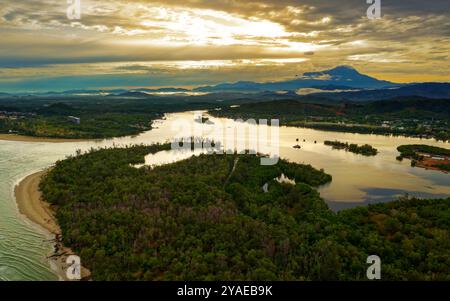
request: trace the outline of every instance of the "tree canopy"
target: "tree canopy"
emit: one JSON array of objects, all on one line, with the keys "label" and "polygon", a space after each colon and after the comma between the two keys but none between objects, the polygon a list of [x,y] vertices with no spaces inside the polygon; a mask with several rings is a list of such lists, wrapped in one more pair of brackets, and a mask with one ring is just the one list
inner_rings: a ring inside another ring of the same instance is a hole
[{"label": "tree canopy", "polygon": [[[42,181],[40,187],[46,200],[55,205],[57,217],[63,233],[63,242],[81,256],[83,265],[90,269],[94,280],[362,280],[366,277],[366,257],[375,254],[381,256],[383,280],[450,280],[450,211],[449,200],[425,200],[405,199],[390,203],[352,209],[337,213],[331,212],[314,187],[331,181],[331,176],[310,166],[292,163],[282,160],[275,166],[261,166],[259,157],[250,155],[201,155],[179,162],[152,168],[131,166],[144,162],[145,155],[169,149],[170,145],[139,146],[93,150],[58,162]],[[274,179],[282,174],[296,181],[295,185],[280,183]],[[268,182],[268,192],[264,192],[262,186]]]}]

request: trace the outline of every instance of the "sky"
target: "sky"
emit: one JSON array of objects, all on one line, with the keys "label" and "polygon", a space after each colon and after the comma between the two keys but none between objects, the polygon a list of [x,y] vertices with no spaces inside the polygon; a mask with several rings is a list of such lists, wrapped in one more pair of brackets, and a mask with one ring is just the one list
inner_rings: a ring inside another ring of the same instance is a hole
[{"label": "sky", "polygon": [[366,12],[369,6],[365,0],[261,0],[254,1],[236,0],[172,0],[158,1],[136,0],[81,0],[80,19],[70,19],[67,14],[68,0],[1,0],[0,15],[0,92],[34,91],[53,91],[123,87],[190,87],[243,80],[260,81],[274,81],[293,78],[304,72],[325,70],[340,65],[351,65],[364,74],[395,82],[450,81],[450,6],[448,0],[381,0],[381,19],[369,19]]}]

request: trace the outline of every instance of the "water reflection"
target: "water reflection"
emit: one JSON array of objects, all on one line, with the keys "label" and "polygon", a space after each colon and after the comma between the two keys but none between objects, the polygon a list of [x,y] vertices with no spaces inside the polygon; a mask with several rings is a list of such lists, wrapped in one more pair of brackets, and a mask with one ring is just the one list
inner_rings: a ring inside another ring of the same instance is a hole
[{"label": "water reflection", "polygon": [[[425,144],[448,148],[450,144],[431,140],[426,140],[415,138],[318,131],[310,129],[287,127],[280,127],[280,154],[282,158],[298,163],[309,164],[319,169],[323,169],[334,177],[332,183],[318,188],[322,197],[331,204],[340,203],[346,203],[353,206],[371,202],[392,200],[405,193],[419,197],[450,197],[450,175],[441,172],[410,167],[408,159],[400,162],[395,159],[398,155],[397,146],[404,144]],[[339,140],[359,144],[370,144],[379,150],[379,154],[374,157],[368,157],[340,150],[333,150],[322,143],[326,140]],[[146,164],[151,165],[163,164],[188,158],[192,155],[188,152],[177,152],[170,151],[146,157]],[[147,135],[153,135],[152,139],[170,137],[170,122],[179,118],[194,118],[192,112],[169,115],[167,121],[161,124],[161,133],[153,132],[148,132],[137,138],[143,138]],[[225,124],[226,119],[209,117],[214,124]],[[297,144],[301,144],[301,149],[292,148]],[[220,140],[220,135],[215,137]]]},{"label": "water reflection", "polygon": [[[334,177],[332,183],[318,189],[332,209],[341,209],[376,202],[388,201],[406,193],[410,195],[425,197],[450,197],[450,175],[435,171],[412,168],[407,159],[400,163],[396,159],[398,146],[404,144],[426,144],[449,148],[449,144],[435,141],[411,138],[328,132],[298,128],[280,127],[280,156],[293,162],[309,164],[317,168],[322,168]],[[85,151],[93,148],[169,142],[176,134],[172,127],[172,122],[179,118],[188,118],[194,123],[194,115],[191,111],[186,113],[168,114],[164,120],[157,121],[155,129],[133,137],[116,138],[107,140],[66,143],[40,143],[32,142],[0,141],[0,280],[51,280],[56,278],[49,268],[46,256],[51,245],[44,242],[45,235],[20,216],[13,197],[14,186],[19,180],[30,173],[44,169],[69,155],[73,155],[78,149]],[[377,157],[367,157],[332,149],[322,144],[326,140],[336,140],[359,144],[370,144],[381,151]],[[168,163],[188,158],[193,153],[169,151],[147,156],[146,163],[151,166]],[[209,117],[214,124],[225,120]],[[301,149],[292,148],[297,143],[301,145]]]}]

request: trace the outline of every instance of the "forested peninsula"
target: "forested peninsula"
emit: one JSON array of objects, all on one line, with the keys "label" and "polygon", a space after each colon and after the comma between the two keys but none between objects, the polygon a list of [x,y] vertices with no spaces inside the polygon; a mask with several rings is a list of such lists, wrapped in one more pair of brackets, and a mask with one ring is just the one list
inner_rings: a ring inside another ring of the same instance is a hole
[{"label": "forested peninsula", "polygon": [[[94,280],[366,280],[366,260],[369,255],[381,256],[383,280],[450,280],[450,199],[424,200],[405,198],[388,203],[360,207],[335,213],[330,210],[315,188],[332,180],[331,176],[308,165],[295,164],[282,160],[275,166],[261,166],[259,157],[250,155],[201,155],[179,162],[152,168],[145,166],[137,169],[134,165],[144,163],[144,157],[148,154],[170,149],[170,144],[93,150],[57,162],[54,168],[47,173],[40,186],[44,199],[54,205],[64,244],[81,256],[82,264],[90,270]],[[277,182],[276,178],[283,174],[295,181],[295,185]]]}]

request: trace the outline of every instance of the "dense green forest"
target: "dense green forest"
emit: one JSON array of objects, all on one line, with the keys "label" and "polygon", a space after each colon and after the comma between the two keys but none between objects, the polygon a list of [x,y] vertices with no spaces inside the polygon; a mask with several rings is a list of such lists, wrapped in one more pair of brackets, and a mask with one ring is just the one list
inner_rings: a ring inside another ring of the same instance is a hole
[{"label": "dense green forest", "polygon": [[[152,121],[167,113],[201,109],[209,109],[214,107],[214,102],[203,101],[192,99],[178,98],[114,96],[52,97],[29,97],[21,97],[0,99],[0,133],[16,133],[22,135],[42,137],[59,138],[94,139],[136,135],[144,131],[151,129]],[[74,116],[80,118],[80,124],[69,121],[68,116]]]},{"label": "dense green forest", "polygon": [[324,141],[324,145],[330,146],[334,149],[343,149],[350,152],[358,154],[361,154],[365,156],[375,156],[378,154],[378,150],[370,145],[367,144],[360,146],[356,144],[349,144],[348,142],[332,141]]},{"label": "dense green forest", "polygon": [[432,167],[435,167],[441,170],[445,171],[450,172],[450,164],[436,164]]},{"label": "dense green forest", "polygon": [[[41,137],[79,139],[98,139],[132,135],[136,135],[151,128],[152,121],[168,113],[196,110],[208,110],[216,108],[218,104],[229,105],[254,102],[263,99],[272,99],[271,95],[260,95],[233,93],[216,93],[204,95],[155,95],[138,92],[130,92],[118,94],[104,92],[104,95],[91,94],[71,95],[49,93],[48,95],[0,95],[0,134],[14,133],[21,135]],[[69,115],[80,118],[80,124],[76,124],[68,119]]]},{"label": "dense green forest", "polygon": [[[202,155],[179,162],[153,168],[146,167],[136,168],[131,165],[143,163],[146,154],[169,149],[169,145],[140,146],[94,150],[59,161],[40,184],[44,199],[56,206],[58,220],[63,232],[63,242],[81,256],[83,265],[90,269],[94,280],[355,280],[366,280],[367,255],[379,255],[382,260],[382,279],[387,280],[450,280],[450,200],[420,200],[404,198],[395,202],[351,209],[335,213],[330,210],[314,187],[331,181],[331,176],[308,165],[300,165],[281,160],[274,166],[261,166],[258,156],[244,155]],[[295,185],[278,183],[274,178],[283,173],[296,181]],[[264,193],[262,186],[268,182],[268,191]]]},{"label": "dense green forest", "polygon": [[[450,108],[448,99],[430,99],[414,97],[407,97],[363,103],[331,100],[324,97],[300,96],[294,94],[258,93],[254,94],[236,93],[218,93],[196,96],[159,96],[136,92],[117,95],[92,95],[6,96],[0,97],[0,133],[15,133],[32,136],[62,138],[105,138],[138,134],[150,128],[152,120],[161,116],[165,113],[193,110],[209,110],[213,116],[248,119],[252,118],[279,119],[282,125],[305,127],[329,131],[352,132],[366,134],[400,135],[430,137],[445,141],[450,139]],[[75,116],[81,119],[80,124],[74,124],[68,120],[67,116]]]},{"label": "dense green forest", "polygon": [[55,138],[78,139],[96,139],[134,135],[152,128],[152,121],[160,116],[156,113],[150,114],[132,114],[110,113],[104,113],[98,114],[84,113],[76,116],[81,120],[80,125],[70,121],[67,116],[58,115],[48,116],[35,116],[23,119],[15,120],[0,120],[0,125],[4,133],[15,133],[27,136]]},{"label": "dense green forest", "polygon": [[402,145],[397,148],[397,149],[401,154],[402,157],[417,159],[418,159],[418,154],[416,153],[426,153],[431,155],[435,155],[450,156],[450,150],[448,149],[433,146],[425,145]]},{"label": "dense green forest", "polygon": [[279,119],[282,125],[304,127],[328,131],[349,132],[365,134],[396,135],[430,137],[445,141],[450,140],[450,101],[446,99],[431,99],[412,97],[400,98],[363,103],[322,101],[310,102],[305,99],[280,100],[255,103],[243,104],[237,107],[222,106],[220,111],[212,110],[210,114],[219,117],[250,119],[268,119],[272,118]]}]

